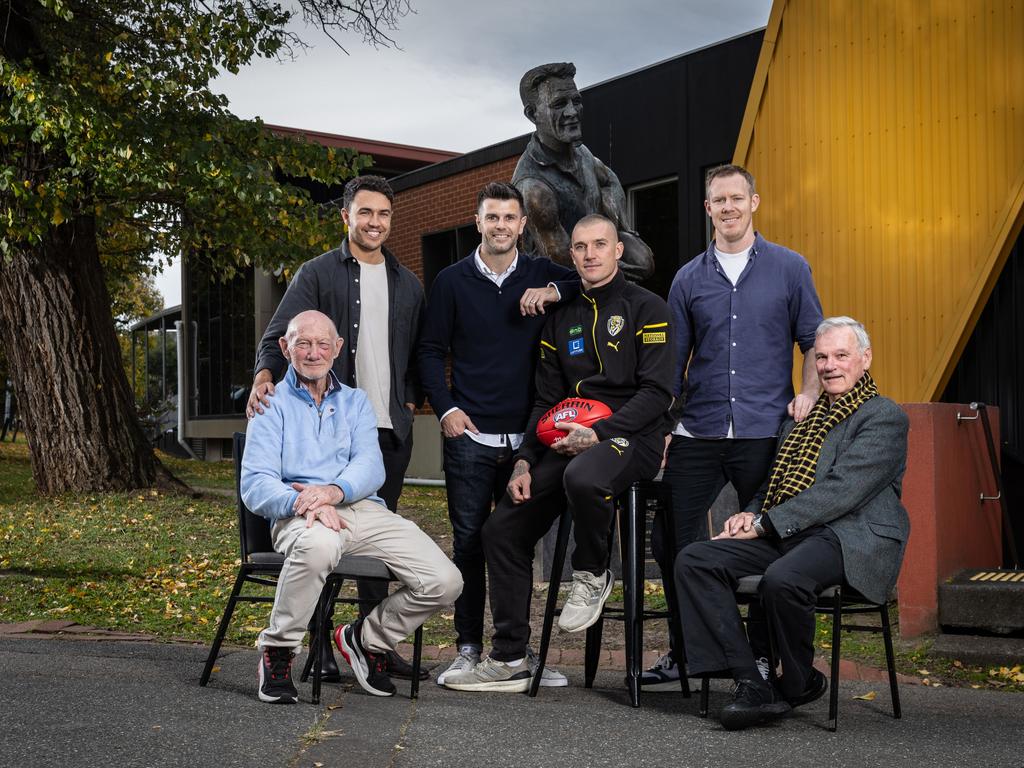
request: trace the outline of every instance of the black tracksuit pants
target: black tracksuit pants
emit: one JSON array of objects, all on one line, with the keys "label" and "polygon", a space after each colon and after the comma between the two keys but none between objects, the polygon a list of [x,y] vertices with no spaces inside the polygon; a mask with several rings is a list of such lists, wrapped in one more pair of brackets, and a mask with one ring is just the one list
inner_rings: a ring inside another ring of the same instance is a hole
[{"label": "black tracksuit pants", "polygon": [[572,557],[572,569],[603,575],[609,560],[609,534],[614,518],[614,500],[635,481],[653,478],[659,469],[664,442],[661,435],[623,440],[605,440],[574,457],[565,457],[552,450],[546,451],[531,471],[530,499],[515,505],[506,493],[483,528],[483,540],[490,585],[490,602],[495,630],[491,656],[500,661],[523,659],[530,634],[529,614],[533,579],[532,567],[535,547],[568,505],[574,520],[575,550]]}]

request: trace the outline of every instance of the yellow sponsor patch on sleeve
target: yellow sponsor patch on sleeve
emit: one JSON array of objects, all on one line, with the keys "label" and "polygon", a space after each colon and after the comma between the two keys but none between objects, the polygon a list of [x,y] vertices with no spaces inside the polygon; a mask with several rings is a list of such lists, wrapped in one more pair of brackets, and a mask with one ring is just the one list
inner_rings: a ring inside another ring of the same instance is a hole
[{"label": "yellow sponsor patch on sleeve", "polygon": [[642,336],[642,344],[661,344],[666,343],[666,332],[662,331],[658,332],[644,332]]}]

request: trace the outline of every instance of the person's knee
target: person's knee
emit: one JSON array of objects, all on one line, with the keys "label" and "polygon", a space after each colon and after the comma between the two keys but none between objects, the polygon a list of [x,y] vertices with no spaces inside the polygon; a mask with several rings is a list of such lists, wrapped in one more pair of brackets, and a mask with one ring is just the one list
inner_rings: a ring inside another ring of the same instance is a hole
[{"label": "person's knee", "polygon": [[766,570],[762,578],[760,589],[762,598],[770,603],[782,595],[796,595],[805,592],[800,575],[789,568],[773,563]]},{"label": "person's knee", "polygon": [[590,500],[602,496],[607,495],[607,491],[603,488],[602,478],[596,477],[592,472],[588,471],[585,463],[574,459],[567,466],[563,475],[562,482],[567,499],[575,506],[577,501]]},{"label": "person's knee", "polygon": [[315,524],[311,527],[303,530],[289,553],[289,557],[294,561],[302,563],[311,570],[326,573],[333,569],[340,558],[341,538],[338,533],[322,525]]},{"label": "person's knee", "polygon": [[420,585],[418,591],[420,596],[426,598],[439,605],[445,605],[452,604],[461,594],[463,587],[463,581],[461,573],[455,565],[445,558],[445,562],[420,575]]}]

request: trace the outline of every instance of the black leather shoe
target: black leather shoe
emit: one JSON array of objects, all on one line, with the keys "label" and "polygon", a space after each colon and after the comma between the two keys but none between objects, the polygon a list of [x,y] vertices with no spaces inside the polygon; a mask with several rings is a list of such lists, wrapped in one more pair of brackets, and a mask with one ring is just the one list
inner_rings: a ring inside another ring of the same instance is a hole
[{"label": "black leather shoe", "polygon": [[806,682],[804,690],[802,693],[794,697],[787,697],[786,700],[791,707],[801,706],[815,701],[823,696],[828,688],[828,680],[825,675],[816,669],[812,668],[811,672]]},{"label": "black leather shoe", "polygon": [[[389,670],[389,676],[397,678],[411,680],[413,669],[411,663],[402,658],[396,651],[390,651],[386,653]],[[419,680],[427,680],[430,672],[421,665],[419,676]]]},{"label": "black leather shoe", "polygon": [[738,730],[765,723],[783,716],[791,710],[790,704],[786,702],[770,683],[760,680],[739,680],[737,685],[733,700],[722,709],[720,716],[720,722],[726,730]]},{"label": "black leather shoe", "polygon": [[314,632],[310,634],[310,647],[311,651],[317,647],[316,642],[320,640],[322,645],[321,660],[321,682],[332,683],[337,683],[341,681],[340,671],[333,653],[333,621],[328,621],[325,626],[325,631],[322,638],[318,638]]}]

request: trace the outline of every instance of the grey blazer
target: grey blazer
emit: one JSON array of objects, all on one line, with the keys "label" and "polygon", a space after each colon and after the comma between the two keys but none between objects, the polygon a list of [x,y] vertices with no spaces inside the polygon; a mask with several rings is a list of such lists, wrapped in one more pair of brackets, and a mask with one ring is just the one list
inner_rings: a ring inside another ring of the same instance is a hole
[{"label": "grey blazer", "polygon": [[[815,483],[809,488],[769,511],[767,515],[780,537],[787,538],[815,525],[826,525],[837,535],[842,547],[846,582],[870,600],[885,602],[897,580],[910,528],[908,515],[900,500],[902,479],[906,465],[909,420],[901,408],[888,398],[876,396],[865,403],[851,416],[831,430],[824,441],[817,466]],[[767,482],[748,507],[749,512],[759,510],[767,491]],[[783,426],[779,440],[779,446],[796,424],[789,419]]]}]

